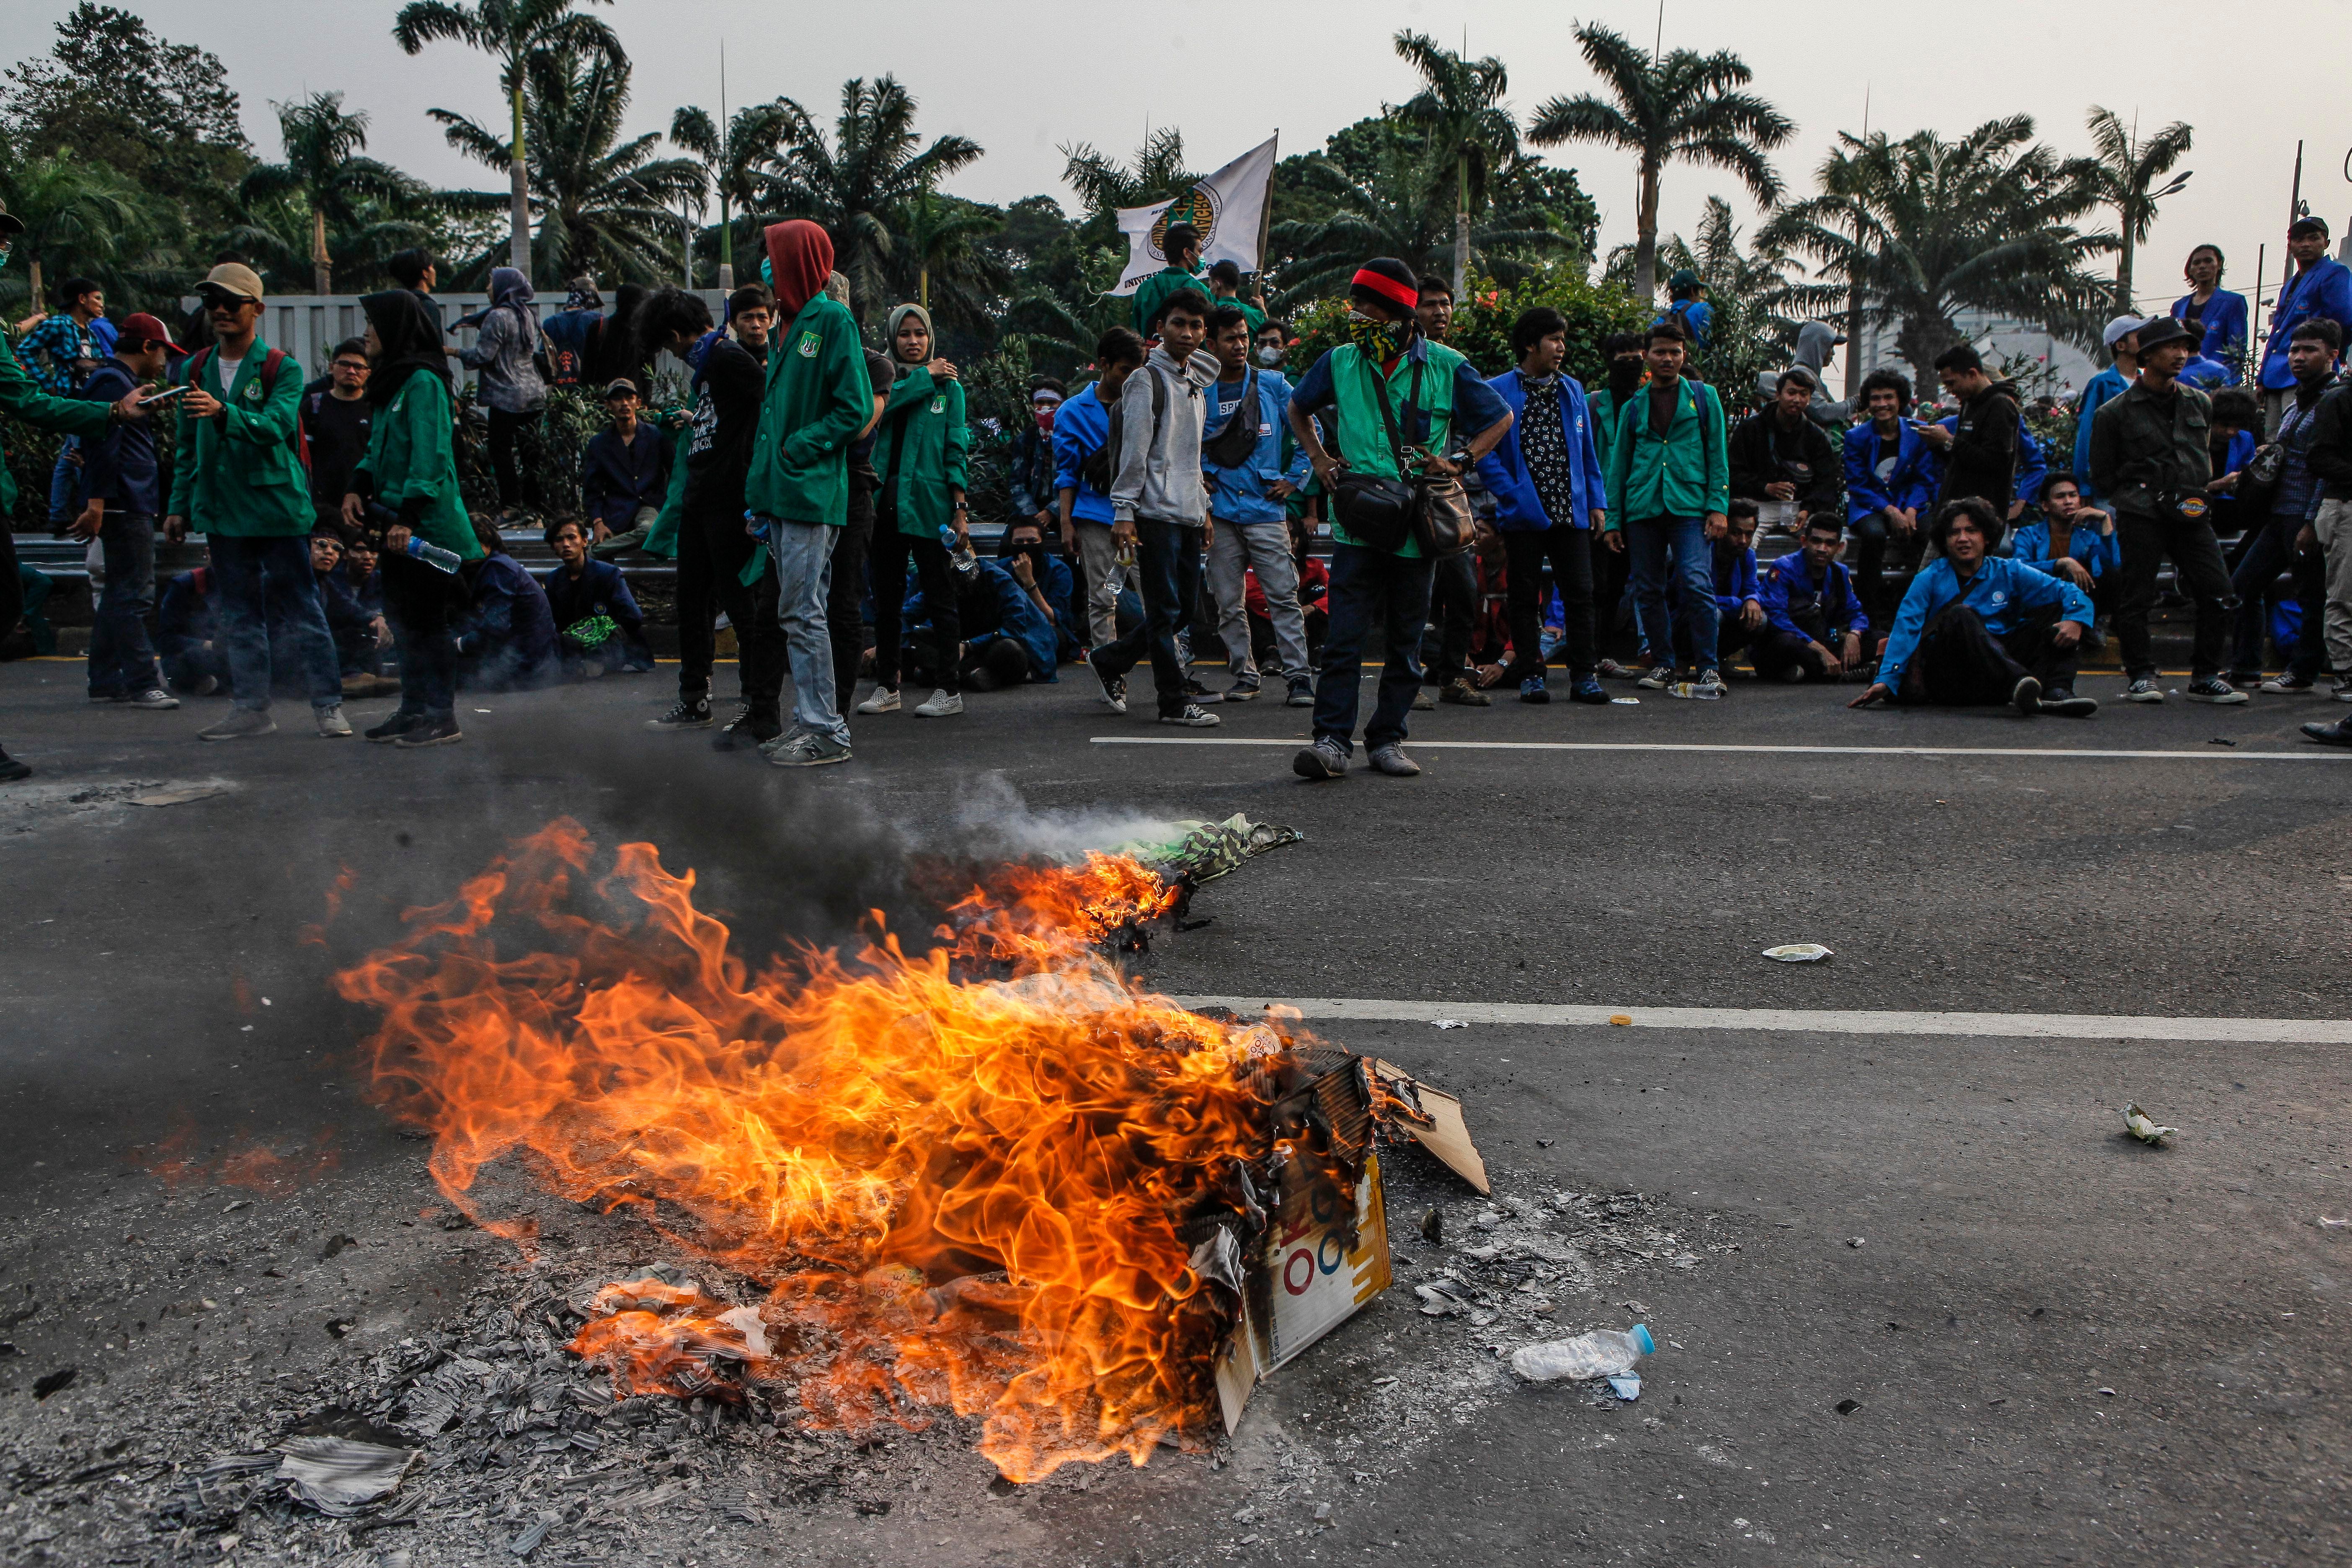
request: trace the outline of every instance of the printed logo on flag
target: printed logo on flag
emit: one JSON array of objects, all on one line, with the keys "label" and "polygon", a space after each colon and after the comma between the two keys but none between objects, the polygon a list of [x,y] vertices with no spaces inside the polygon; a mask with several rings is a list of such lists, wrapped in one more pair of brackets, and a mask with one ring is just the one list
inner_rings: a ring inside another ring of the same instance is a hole
[{"label": "printed logo on flag", "polygon": [[1148,244],[1151,254],[1164,262],[1173,264],[1164,248],[1165,231],[1172,224],[1191,224],[1196,231],[1199,250],[1205,256],[1212,247],[1223,204],[1217,192],[1205,183],[1198,184],[1171,203],[1153,224],[1150,231]]}]

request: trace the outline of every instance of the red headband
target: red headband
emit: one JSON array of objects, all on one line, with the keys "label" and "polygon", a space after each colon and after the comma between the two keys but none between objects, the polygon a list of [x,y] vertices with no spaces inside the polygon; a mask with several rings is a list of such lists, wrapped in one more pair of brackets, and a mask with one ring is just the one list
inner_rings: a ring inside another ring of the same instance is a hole
[{"label": "red headband", "polygon": [[1351,286],[1367,287],[1410,311],[1417,308],[1419,297],[1415,289],[1381,273],[1366,268],[1359,268],[1351,280]]}]

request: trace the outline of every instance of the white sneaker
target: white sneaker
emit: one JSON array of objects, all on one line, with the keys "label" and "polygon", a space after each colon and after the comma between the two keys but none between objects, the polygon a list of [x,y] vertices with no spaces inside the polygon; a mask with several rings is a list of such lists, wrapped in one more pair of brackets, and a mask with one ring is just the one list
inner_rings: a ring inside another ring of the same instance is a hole
[{"label": "white sneaker", "polygon": [[931,717],[953,716],[963,713],[964,706],[960,694],[936,688],[931,696],[914,710],[918,716]]},{"label": "white sneaker", "polygon": [[134,695],[128,699],[128,705],[136,708],[153,710],[177,709],[181,705],[179,699],[158,688],[149,688]]},{"label": "white sneaker", "polygon": [[339,738],[351,737],[354,732],[342,712],[341,705],[314,708],[317,732],[321,737]]},{"label": "white sneaker", "polygon": [[901,698],[898,688],[877,686],[867,699],[857,705],[855,711],[867,715],[878,715],[900,711]]}]

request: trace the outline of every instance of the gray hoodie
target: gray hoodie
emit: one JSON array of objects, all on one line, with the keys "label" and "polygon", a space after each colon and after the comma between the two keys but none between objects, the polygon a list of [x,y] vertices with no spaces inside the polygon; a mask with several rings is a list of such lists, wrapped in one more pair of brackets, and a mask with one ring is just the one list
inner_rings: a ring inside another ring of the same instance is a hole
[{"label": "gray hoodie", "polygon": [[[1120,400],[1121,439],[1109,495],[1117,521],[1142,518],[1194,526],[1205,523],[1209,498],[1202,470],[1201,447],[1205,412],[1203,391],[1222,374],[1215,356],[1197,350],[1188,364],[1181,364],[1162,347],[1153,347],[1144,366],[1125,381]],[[1154,420],[1155,382],[1160,389],[1164,411]]]}]

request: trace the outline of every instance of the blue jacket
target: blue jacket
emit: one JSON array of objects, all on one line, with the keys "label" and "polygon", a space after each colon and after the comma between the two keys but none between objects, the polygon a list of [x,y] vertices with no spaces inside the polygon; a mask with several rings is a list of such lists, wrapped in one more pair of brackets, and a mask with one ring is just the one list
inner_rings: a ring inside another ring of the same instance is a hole
[{"label": "blue jacket", "polygon": [[472,602],[456,626],[456,649],[461,660],[465,685],[474,690],[529,689],[561,678],[558,632],[546,594],[537,580],[509,556],[495,554],[467,564],[465,574]]},{"label": "blue jacket", "polygon": [[1685,327],[1691,338],[1691,348],[1704,350],[1709,345],[1714,311],[1710,303],[1695,299],[1673,302],[1655,319],[1656,322],[1674,321]]},{"label": "blue jacket", "polygon": [[1488,380],[1514,417],[1513,427],[1478,463],[1478,475],[1496,502],[1496,525],[1502,531],[1538,531],[1557,526],[1590,528],[1590,512],[1607,509],[1606,474],[1599,455],[1593,421],[1581,383],[1563,371],[1558,379],[1564,442],[1570,463],[1573,516],[1555,519],[1547,515],[1523,456],[1519,421],[1525,413],[1526,392],[1516,368]]},{"label": "blue jacket", "polygon": [[666,500],[668,478],[667,448],[661,433],[649,420],[639,420],[632,443],[625,449],[614,430],[601,431],[588,441],[583,457],[583,506],[592,517],[600,519],[615,531],[625,531],[635,526],[635,512],[644,507],[660,508]]},{"label": "blue jacket", "polygon": [[207,567],[173,574],[163,585],[157,607],[157,651],[167,657],[193,653],[205,643],[218,644],[222,639]]},{"label": "blue jacket", "polygon": [[2234,383],[2236,378],[2230,366],[2220,361],[2207,356],[2200,351],[2192,355],[2179,373],[2179,379],[2190,386],[2209,392]]},{"label": "blue jacket", "polygon": [[2030,431],[2021,428],[2019,434],[2020,446],[2013,499],[2030,504],[2038,501],[2042,487],[2049,475],[2043,444]]},{"label": "blue jacket", "polygon": [[[2118,535],[2102,535],[2093,529],[2078,527],[2071,529],[2068,554],[2095,579],[2121,568]],[[2045,519],[2021,525],[2011,536],[2011,559],[2054,574],[2050,549],[2052,524]]]},{"label": "blue jacket", "polygon": [[1727,617],[1736,615],[1748,599],[1761,600],[1756,553],[1752,548],[1739,550],[1734,558],[1720,545],[1711,550],[1715,594],[1720,614]]},{"label": "blue jacket", "polygon": [[[110,508],[131,515],[157,516],[163,508],[152,430],[156,421],[152,419],[110,424],[102,436],[84,437],[81,443],[83,496],[113,503]],[[100,363],[76,396],[111,402],[137,390],[137,381],[121,361],[110,357]]]},{"label": "blue jacket", "polygon": [[[1992,635],[2003,636],[2016,625],[2023,611],[2056,606],[2062,618],[2090,627],[2095,619],[2090,598],[2068,580],[2010,559],[1990,557],[1983,559],[1965,598]],[[1899,607],[1880,664],[1876,681],[1899,693],[1903,675],[1929,620],[1963,597],[1962,586],[1948,559],[1939,558],[1916,571]]]},{"label": "blue jacket", "polygon": [[2284,390],[2295,384],[2287,362],[2287,349],[2294,329],[2305,320],[2322,318],[2336,321],[2340,329],[2352,329],[2352,268],[2325,256],[2312,267],[2297,274],[2283,291],[2275,307],[2261,367],[2261,385],[2267,390]]},{"label": "blue jacket", "polygon": [[1875,474],[1879,439],[1874,423],[1867,421],[1845,433],[1843,455],[1847,494],[1847,520],[1850,527],[1881,512],[1888,506],[1918,509],[1923,522],[1937,493],[1933,451],[1906,419],[1899,423],[1897,461],[1890,477],[1883,486]]},{"label": "blue jacket", "polygon": [[560,630],[601,614],[609,618],[620,628],[622,636],[632,650],[645,646],[642,614],[621,569],[611,562],[590,559],[577,580],[572,579],[561,563],[539,579],[548,601],[554,625]]},{"label": "blue jacket", "polygon": [[2117,368],[2111,364],[2095,373],[2082,393],[2073,455],[2073,469],[2086,500],[2095,500],[2097,497],[2090,483],[2090,436],[2095,414],[2104,402],[2126,390],[2129,383]]},{"label": "blue jacket", "polygon": [[1839,561],[1829,562],[1825,582],[1815,584],[1804,552],[1801,549],[1773,560],[1762,571],[1759,598],[1771,626],[1788,634],[1810,641],[1812,633],[1797,624],[1791,615],[1792,597],[1798,608],[1819,607],[1829,627],[1862,635],[1869,630],[1869,617],[1855,593],[1848,570]]},{"label": "blue jacket", "polygon": [[[1248,458],[1239,466],[1223,469],[1208,460],[1207,448],[1243,411],[1237,406],[1241,390],[1220,381],[1203,394],[1208,409],[1202,437],[1202,467],[1210,486],[1210,515],[1217,520],[1239,523],[1282,522],[1287,516],[1286,502],[1269,498],[1265,492],[1273,483],[1286,479],[1295,486],[1304,486],[1310,472],[1303,449],[1295,451],[1288,465],[1283,463],[1291,387],[1280,371],[1259,369],[1257,374],[1256,442]],[[1217,412],[1230,402],[1234,405],[1233,413],[1220,419]]]},{"label": "blue jacket", "polygon": [[[2249,332],[2248,302],[2242,294],[2218,289],[2199,315],[2205,329],[2200,351],[2222,364],[2228,372],[2227,384],[2238,383],[2235,362],[2245,351]],[[2194,295],[2185,295],[2172,304],[2170,313],[2174,318],[2185,319],[2193,307]]]},{"label": "blue jacket", "polygon": [[1066,398],[1057,410],[1053,435],[1054,481],[1055,490],[1074,489],[1072,515],[1075,518],[1109,525],[1115,520],[1112,503],[1105,493],[1096,490],[1082,478],[1079,465],[1108,439],[1109,413],[1096,383],[1089,383]]},{"label": "blue jacket", "polygon": [[[959,612],[963,640],[975,650],[1009,636],[1023,647],[1032,683],[1056,683],[1060,649],[1057,622],[1036,605],[1006,566],[995,558],[980,558],[972,581],[959,586]],[[902,628],[929,627],[932,618],[919,584],[910,575],[909,589],[901,606]],[[1041,580],[1040,591],[1052,602],[1053,587]]]}]

